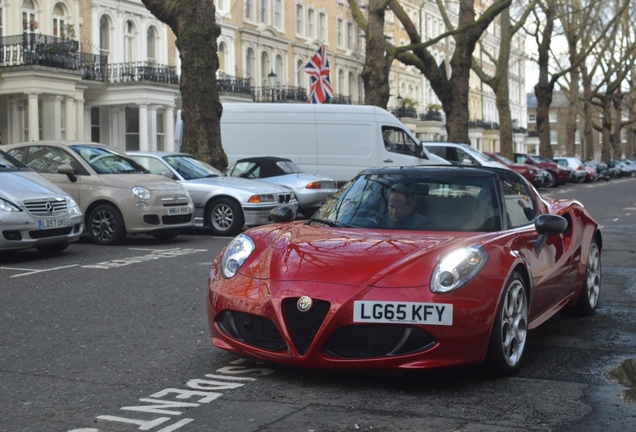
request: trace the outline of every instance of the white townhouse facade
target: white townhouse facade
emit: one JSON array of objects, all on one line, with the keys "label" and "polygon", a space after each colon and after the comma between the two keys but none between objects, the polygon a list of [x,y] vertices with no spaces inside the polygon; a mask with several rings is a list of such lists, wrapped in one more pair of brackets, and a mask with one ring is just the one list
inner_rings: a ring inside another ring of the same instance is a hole
[{"label": "white townhouse facade", "polygon": [[[174,150],[177,112],[181,104],[179,85],[180,64],[173,33],[147,10],[140,0],[0,0],[0,130],[3,144],[44,139],[89,140],[106,144],[121,150]],[[309,78],[303,69],[318,47],[324,45],[329,58],[334,96],[331,103],[364,104],[364,89],[361,75],[365,59],[365,35],[353,20],[347,0],[216,0],[216,17],[222,31],[218,39],[219,67],[216,77],[222,102],[243,101],[274,101],[284,103],[306,103],[309,92]],[[390,93],[388,108],[422,140],[446,140],[443,112],[435,111],[440,102],[419,70],[394,61],[389,77]],[[482,150],[499,151],[498,118],[492,91],[473,74],[469,101],[471,125],[470,138],[474,147]],[[510,72],[512,116],[519,131],[525,132],[526,109],[523,46],[523,37],[515,36]],[[447,30],[435,3],[427,0],[402,0],[401,4],[418,27],[424,40],[438,36]],[[397,46],[410,44],[404,28],[390,10],[386,12],[385,37]],[[455,43],[449,38],[430,48],[438,64],[450,74],[450,61]],[[484,48],[495,54],[498,49],[499,37],[495,22],[482,39]],[[457,20],[457,4],[449,3],[450,19]],[[523,136],[515,133],[515,149],[522,150]],[[494,65],[484,61],[484,69],[494,71]],[[363,11],[368,1],[360,0]]]},{"label": "white townhouse facade", "polygon": [[45,139],[90,140],[110,145],[121,150],[169,148],[174,147],[174,119],[180,96],[174,38],[170,30],[150,13],[140,0],[0,0],[0,66],[3,70],[0,85],[0,129],[4,144]]}]

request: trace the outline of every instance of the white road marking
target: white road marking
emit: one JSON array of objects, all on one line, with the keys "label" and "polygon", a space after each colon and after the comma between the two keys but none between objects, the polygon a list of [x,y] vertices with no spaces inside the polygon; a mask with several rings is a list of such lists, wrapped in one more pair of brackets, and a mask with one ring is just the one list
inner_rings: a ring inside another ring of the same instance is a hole
[{"label": "white road marking", "polygon": [[56,270],[69,268],[78,266],[80,264],[74,264],[72,265],[64,266],[40,270],[34,269],[10,268],[12,267],[0,267],[0,270],[15,270],[24,271],[26,272],[10,276],[11,278],[24,276]]}]

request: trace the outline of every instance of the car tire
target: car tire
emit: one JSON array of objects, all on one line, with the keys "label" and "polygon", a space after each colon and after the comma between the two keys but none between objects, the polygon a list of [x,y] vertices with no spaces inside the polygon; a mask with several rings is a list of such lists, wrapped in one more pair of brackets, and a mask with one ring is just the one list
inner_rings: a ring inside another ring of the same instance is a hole
[{"label": "car tire", "polygon": [[572,309],[576,315],[583,316],[589,316],[594,314],[599,299],[601,288],[601,265],[600,250],[597,243],[594,239],[590,246],[584,279],[576,306]]},{"label": "car tire", "polygon": [[207,213],[208,217],[208,224],[213,234],[223,236],[234,236],[241,232],[244,226],[245,221],[242,209],[238,202],[229,198],[220,198],[211,202]]},{"label": "car tire", "polygon": [[91,238],[94,243],[101,245],[115,245],[120,244],[124,241],[126,234],[126,230],[121,212],[113,205],[109,204],[100,204],[91,211],[86,225]]},{"label": "car tire", "polygon": [[544,187],[549,188],[553,188],[558,186],[558,183],[557,178],[555,174],[549,171],[548,170],[546,177]]},{"label": "car tire", "polygon": [[513,272],[504,289],[500,300],[494,324],[492,328],[486,359],[486,365],[489,371],[497,376],[511,376],[518,368],[523,355],[528,333],[528,300],[525,282],[519,273]]},{"label": "car tire", "polygon": [[636,178],[636,170],[634,170],[630,172],[630,177],[634,178],[635,176]]},{"label": "car tire", "polygon": [[68,248],[70,244],[67,242],[68,243],[63,243],[59,244],[43,246],[35,247],[37,248],[35,249],[44,254],[56,254],[61,252]]}]

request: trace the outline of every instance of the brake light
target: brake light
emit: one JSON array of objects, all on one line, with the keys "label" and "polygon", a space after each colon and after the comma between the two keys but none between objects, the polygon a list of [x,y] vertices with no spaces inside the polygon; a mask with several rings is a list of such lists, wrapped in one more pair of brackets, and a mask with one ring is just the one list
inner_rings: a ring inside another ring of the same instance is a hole
[{"label": "brake light", "polygon": [[321,189],[322,187],[321,182],[317,181],[319,182],[312,182],[306,185],[306,188],[309,189]]}]

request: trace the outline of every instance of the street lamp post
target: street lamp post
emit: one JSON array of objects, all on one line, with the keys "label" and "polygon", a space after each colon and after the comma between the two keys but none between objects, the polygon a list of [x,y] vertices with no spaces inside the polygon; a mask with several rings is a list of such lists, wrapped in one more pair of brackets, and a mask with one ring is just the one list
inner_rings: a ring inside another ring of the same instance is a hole
[{"label": "street lamp post", "polygon": [[270,74],[268,74],[268,80],[270,85],[271,93],[271,101],[273,102],[275,98],[274,90],[274,86],[275,80],[277,75],[271,70]]}]

